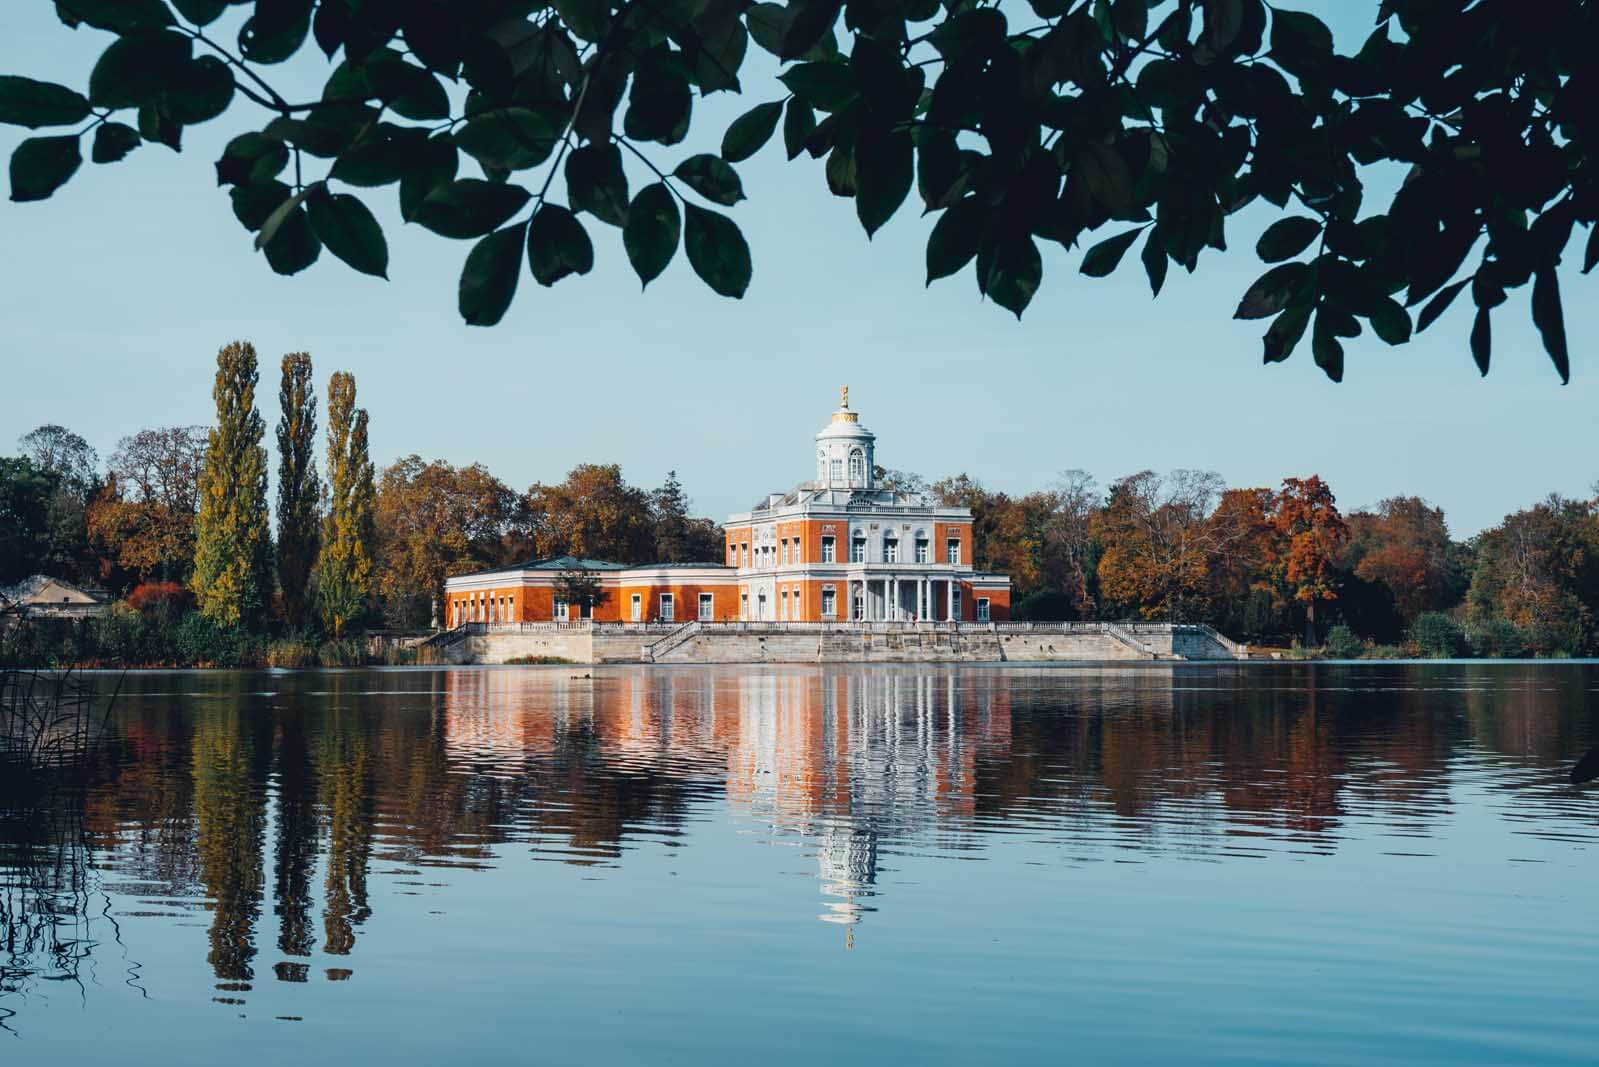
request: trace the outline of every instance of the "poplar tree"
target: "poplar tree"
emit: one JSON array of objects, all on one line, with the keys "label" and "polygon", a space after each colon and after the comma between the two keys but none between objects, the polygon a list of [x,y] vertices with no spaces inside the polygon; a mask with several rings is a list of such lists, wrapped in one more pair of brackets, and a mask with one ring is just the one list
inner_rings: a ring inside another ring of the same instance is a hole
[{"label": "poplar tree", "polygon": [[373,558],[375,491],[367,438],[368,415],[364,409],[355,409],[356,387],[353,375],[337,371],[328,382],[328,451],[329,507],[324,521],[318,577],[318,596],[324,623],[334,636],[341,636],[346,626],[361,615],[371,594],[374,577]]},{"label": "poplar tree", "polygon": [[201,611],[220,624],[231,626],[254,624],[262,615],[270,579],[270,549],[267,508],[267,456],[262,444],[264,423],[254,403],[258,374],[256,352],[248,342],[235,342],[218,351],[214,393],[218,424],[209,432],[205,460],[199,479],[199,509],[196,521],[193,588]]},{"label": "poplar tree", "polygon": [[310,579],[320,543],[320,482],[314,455],[317,402],[312,389],[312,360],[307,353],[293,353],[283,356],[280,392],[280,418],[276,430],[279,460],[277,495],[277,575],[282,594],[285,620],[297,628],[305,623],[309,609]]}]

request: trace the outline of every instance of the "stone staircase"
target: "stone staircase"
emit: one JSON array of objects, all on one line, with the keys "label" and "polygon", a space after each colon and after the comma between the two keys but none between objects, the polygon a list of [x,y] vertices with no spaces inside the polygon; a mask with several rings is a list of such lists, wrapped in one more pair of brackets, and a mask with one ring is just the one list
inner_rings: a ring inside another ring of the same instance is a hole
[{"label": "stone staircase", "polygon": [[696,620],[684,624],[657,641],[643,647],[641,659],[645,662],[659,662],[671,653],[697,636],[702,628],[700,622]]}]

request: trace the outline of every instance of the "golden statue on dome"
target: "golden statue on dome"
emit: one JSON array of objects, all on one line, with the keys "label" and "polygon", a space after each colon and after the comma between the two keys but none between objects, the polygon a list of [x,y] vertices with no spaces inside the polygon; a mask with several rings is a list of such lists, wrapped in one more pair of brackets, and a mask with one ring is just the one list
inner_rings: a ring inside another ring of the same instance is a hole
[{"label": "golden statue on dome", "polygon": [[841,408],[848,409],[849,405],[849,388],[847,384],[842,387],[841,404]]}]

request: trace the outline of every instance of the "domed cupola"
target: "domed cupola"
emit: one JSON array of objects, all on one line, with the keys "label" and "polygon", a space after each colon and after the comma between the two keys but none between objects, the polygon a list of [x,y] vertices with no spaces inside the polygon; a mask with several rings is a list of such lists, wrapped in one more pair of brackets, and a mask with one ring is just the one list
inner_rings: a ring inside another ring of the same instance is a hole
[{"label": "domed cupola", "polygon": [[816,435],[817,449],[817,484],[825,488],[869,489],[873,487],[873,472],[875,435],[859,424],[858,414],[849,408],[849,389],[844,386],[840,406],[832,415],[830,423]]}]

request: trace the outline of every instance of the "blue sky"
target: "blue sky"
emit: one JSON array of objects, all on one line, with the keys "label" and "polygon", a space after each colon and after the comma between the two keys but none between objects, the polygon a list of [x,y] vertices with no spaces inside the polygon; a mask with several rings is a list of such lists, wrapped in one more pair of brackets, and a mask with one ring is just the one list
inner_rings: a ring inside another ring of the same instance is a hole
[{"label": "blue sky", "polygon": [[[1528,320],[1524,290],[1495,318],[1494,373],[1481,380],[1466,350],[1467,301],[1408,346],[1389,348],[1368,335],[1349,344],[1345,383],[1330,384],[1302,349],[1286,365],[1262,366],[1258,324],[1229,318],[1242,290],[1263,270],[1251,247],[1270,215],[1250,211],[1229,221],[1229,254],[1208,254],[1193,277],[1174,271],[1155,302],[1133,257],[1108,280],[1078,275],[1079,250],[1044,249],[1044,287],[1022,321],[978,297],[970,272],[923,287],[923,247],[930,225],[912,200],[869,242],[849,201],[830,196],[816,160],[786,161],[776,142],[738,168],[749,199],[731,210],[754,251],[754,280],[743,302],[716,297],[692,273],[683,255],[642,294],[615,231],[595,222],[596,270],[545,290],[524,273],[513,309],[496,329],[466,328],[456,312],[456,278],[469,247],[400,223],[392,189],[369,196],[391,243],[391,282],[356,274],[329,254],[295,278],[274,276],[234,218],[210,166],[229,137],[269,117],[244,100],[218,120],[187,130],[182,155],[148,144],[117,165],[84,167],[48,202],[0,205],[6,280],[0,292],[0,451],[37,424],[59,421],[81,432],[104,454],[139,427],[210,421],[214,351],[233,338],[251,340],[262,355],[264,415],[274,421],[278,356],[311,351],[320,385],[335,368],[355,373],[379,465],[411,452],[460,464],[481,462],[514,487],[558,479],[576,462],[619,462],[630,481],[652,487],[675,467],[698,511],[717,517],[812,475],[811,443],[846,382],[864,423],[877,433],[879,462],[934,477],[962,471],[1012,493],[1048,486],[1062,469],[1085,468],[1105,483],[1144,468],[1213,468],[1234,485],[1273,485],[1286,475],[1322,474],[1346,510],[1412,492],[1445,508],[1456,535],[1469,535],[1551,491],[1586,496],[1599,471],[1594,439],[1599,391],[1588,281],[1567,268],[1564,290],[1574,381],[1562,388]],[[0,71],[82,85],[109,34],[63,28],[46,3],[9,4],[0,19]],[[783,95],[754,48],[740,95],[696,101],[696,136],[655,154],[665,167],[718,143],[726,124],[748,107]],[[1326,17],[1347,52],[1367,33],[1377,0],[1299,4]],[[319,85],[321,62],[284,75],[289,86]],[[28,131],[0,126],[0,152],[6,156]]]}]

